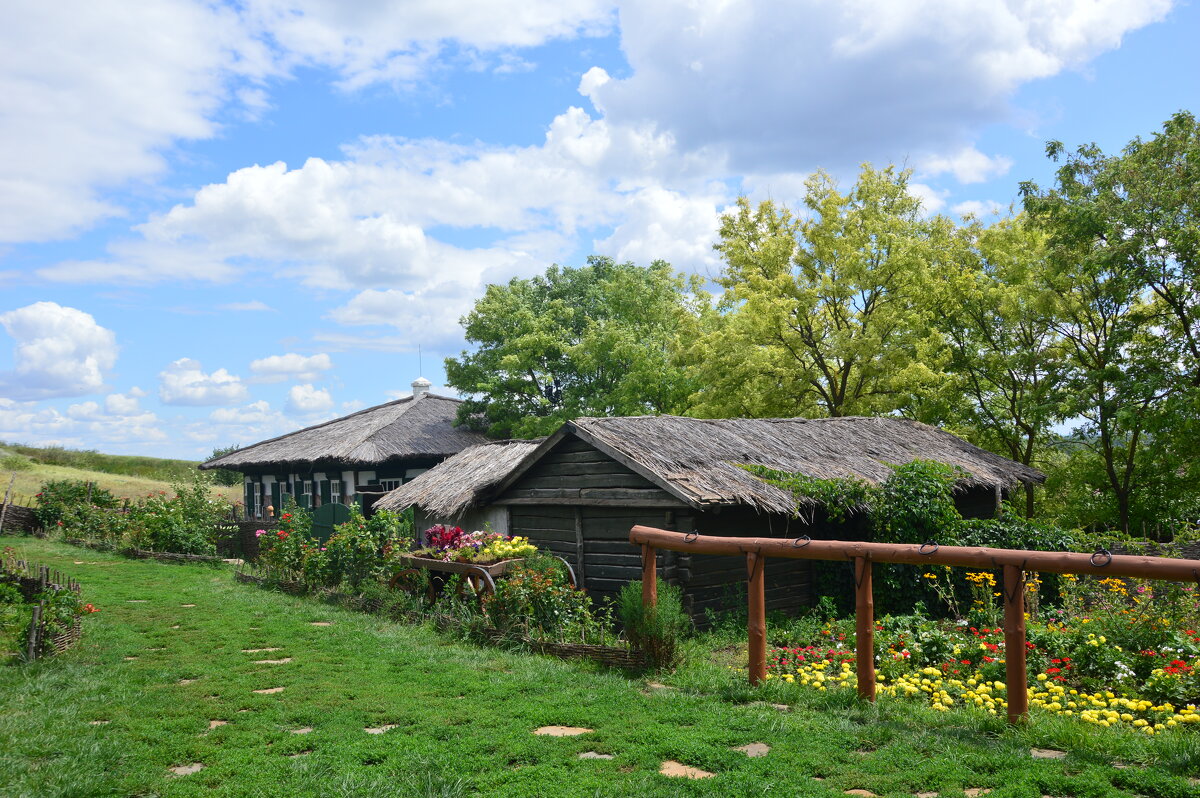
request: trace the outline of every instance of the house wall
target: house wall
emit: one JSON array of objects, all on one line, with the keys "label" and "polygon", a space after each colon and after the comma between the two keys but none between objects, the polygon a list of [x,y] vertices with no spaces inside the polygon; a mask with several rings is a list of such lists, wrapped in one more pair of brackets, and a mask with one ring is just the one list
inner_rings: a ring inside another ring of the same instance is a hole
[{"label": "house wall", "polygon": [[[244,472],[244,490],[243,499],[247,519],[267,519],[267,507],[274,507],[276,516],[282,511],[284,496],[291,496],[298,506],[312,508],[333,501],[333,481],[340,481],[341,493],[339,501],[344,504],[356,503],[360,487],[391,483],[403,484],[437,463],[427,457],[377,465],[372,469],[359,469],[337,462],[319,463],[303,470],[296,470],[286,464],[281,464],[275,469]],[[259,512],[255,513],[254,496],[255,485],[262,485],[262,499]]]},{"label": "house wall", "polygon": [[[684,532],[740,536],[781,535],[790,528],[788,520],[728,510],[722,513],[697,511],[618,462],[577,439],[567,438],[496,498],[491,506],[508,507],[512,534],[525,535],[542,548],[563,557],[574,566],[579,581],[597,601],[615,595],[625,583],[641,578],[641,552],[627,540],[631,526],[644,525]],[[686,610],[701,623],[706,610],[722,608],[732,596],[739,604],[745,601],[746,561],[737,557],[708,557],[660,550],[658,554],[659,579],[682,587]],[[810,564],[804,561],[769,560],[767,564],[767,608],[792,611],[810,602]]]}]

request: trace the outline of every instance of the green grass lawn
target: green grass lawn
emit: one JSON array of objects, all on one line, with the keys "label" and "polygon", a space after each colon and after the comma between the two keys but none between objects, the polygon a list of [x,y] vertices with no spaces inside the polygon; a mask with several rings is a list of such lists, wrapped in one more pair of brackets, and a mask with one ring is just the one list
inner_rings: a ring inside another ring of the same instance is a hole
[{"label": "green grass lawn", "polygon": [[[1172,732],[1155,738],[1091,728],[1067,718],[1037,717],[1025,728],[1010,729],[999,719],[964,711],[940,713],[895,700],[867,706],[847,691],[816,693],[781,684],[753,691],[739,674],[691,647],[692,661],[675,674],[655,677],[675,689],[651,689],[646,680],[584,665],[456,643],[426,627],[402,625],[233,582],[230,569],[130,560],[30,538],[0,538],[24,555],[60,568],[83,582],[85,599],[102,610],[86,618],[83,642],[68,654],[31,665],[0,666],[0,796],[186,795],[274,796],[407,795],[563,796],[786,795],[839,796],[854,788],[892,797],[932,791],[953,798],[973,788],[991,789],[991,798],[1057,796],[1200,796],[1189,780],[1200,768],[1200,743],[1194,733]],[[670,779],[657,772],[668,759],[717,774],[705,780]],[[594,731],[567,739],[533,736],[533,729],[552,724],[585,727]],[[771,745],[768,755],[754,759],[731,749],[754,741]],[[1067,751],[1063,759],[1031,759],[1034,746]],[[204,768],[185,776],[168,769],[197,763]],[[588,751],[612,755],[613,759],[579,759]],[[763,701],[790,705],[779,711]]]}]

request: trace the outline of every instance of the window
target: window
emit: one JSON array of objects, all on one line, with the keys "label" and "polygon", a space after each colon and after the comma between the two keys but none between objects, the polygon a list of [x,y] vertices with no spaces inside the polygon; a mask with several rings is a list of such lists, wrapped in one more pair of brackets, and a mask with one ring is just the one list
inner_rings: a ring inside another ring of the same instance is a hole
[{"label": "window", "polygon": [[330,480],[330,494],[332,503],[341,503],[342,499],[342,482],[339,480]]},{"label": "window", "polygon": [[253,505],[253,517],[261,520],[263,511],[262,503],[263,495],[263,486],[261,482],[255,482],[254,487],[253,496],[254,500]]},{"label": "window", "polygon": [[378,484],[386,491],[390,491],[400,487],[403,483],[403,479],[394,479],[390,480],[380,480]]}]

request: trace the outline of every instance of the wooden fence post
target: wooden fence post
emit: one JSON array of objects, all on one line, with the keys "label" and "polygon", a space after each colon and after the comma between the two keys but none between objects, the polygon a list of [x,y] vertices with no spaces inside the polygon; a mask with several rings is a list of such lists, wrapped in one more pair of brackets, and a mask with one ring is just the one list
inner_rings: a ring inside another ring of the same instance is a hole
[{"label": "wooden fence post", "polygon": [[766,640],[764,558],[759,552],[751,551],[747,553],[748,587],[749,680],[751,685],[757,685],[766,679]]},{"label": "wooden fence post", "polygon": [[648,544],[642,544],[642,599],[644,608],[656,606],[657,600],[656,557],[656,550]]},{"label": "wooden fence post", "polygon": [[858,692],[859,696],[869,701],[876,701],[876,683],[874,663],[874,628],[875,624],[873,599],[872,562],[866,557],[854,557],[854,566],[856,593],[856,665]]},{"label": "wooden fence post", "polygon": [[2,533],[10,501],[13,485],[15,481],[16,474],[14,471],[11,475],[9,484],[5,494],[2,507],[0,507],[0,533]]},{"label": "wooden fence post", "polygon": [[39,653],[42,611],[42,604],[40,603],[33,608],[31,622],[28,635],[28,643],[26,659],[31,662],[37,659]]},{"label": "wooden fence post", "polygon": [[1028,679],[1026,667],[1026,629],[1024,609],[1024,590],[1023,571],[1019,566],[1005,565],[1003,569],[1003,597],[1005,605],[1004,622],[1008,721],[1014,724],[1025,721],[1028,715]]}]

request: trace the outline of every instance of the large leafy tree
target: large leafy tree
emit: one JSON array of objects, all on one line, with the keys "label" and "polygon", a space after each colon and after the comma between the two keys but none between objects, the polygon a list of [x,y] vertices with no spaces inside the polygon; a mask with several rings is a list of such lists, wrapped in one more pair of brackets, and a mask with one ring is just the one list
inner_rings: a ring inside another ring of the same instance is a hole
[{"label": "large leafy tree", "polygon": [[767,201],[755,206],[742,197],[735,212],[724,217],[716,247],[726,262],[717,282],[725,289],[720,301],[721,318],[692,348],[690,356],[702,388],[692,399],[692,413],[710,416],[766,416],[879,414],[907,407],[918,394],[914,387],[936,380],[929,307],[922,299],[937,249],[930,244],[933,229],[921,216],[919,201],[908,190],[909,172],[864,166],[855,185],[843,193],[829,176],[819,172],[807,182],[805,219]]},{"label": "large leafy tree", "polygon": [[666,262],[657,261],[645,268],[594,255],[583,268],[552,266],[542,275],[490,287],[463,321],[467,340],[477,347],[446,360],[447,383],[470,397],[460,408],[459,421],[497,436],[533,437],[550,433],[563,422],[581,416],[635,415],[680,412],[695,387],[678,362],[678,340],[691,336],[709,302],[694,283],[676,274]]},{"label": "large leafy tree", "polygon": [[[1120,155],[1108,156],[1093,144],[1068,153],[1058,141],[1048,145],[1048,155],[1062,162],[1053,187],[1044,191],[1030,182],[1022,185],[1027,213],[1048,233],[1052,265],[1047,284],[1057,306],[1059,329],[1070,355],[1069,387],[1077,401],[1074,411],[1086,422],[1076,431],[1080,443],[1092,453],[1114,505],[1115,524],[1128,533],[1144,493],[1154,484],[1180,491],[1194,481],[1195,425],[1200,369],[1200,305],[1196,283],[1200,262],[1200,234],[1195,207],[1200,193],[1200,132],[1193,116],[1182,113],[1174,116],[1150,142],[1135,140]],[[1165,471],[1157,465],[1168,462],[1179,464]]]},{"label": "large leafy tree", "polygon": [[[1044,466],[1043,450],[1054,437],[1050,429],[1064,414],[1065,344],[1059,332],[1054,303],[1043,290],[1047,254],[1044,234],[1019,217],[985,226],[973,219],[957,231],[956,269],[944,272],[941,284],[943,314],[939,325],[952,355],[947,367],[956,377],[952,384],[968,401],[962,412],[969,435],[978,443],[1027,465]],[[1032,484],[1025,487],[1025,514],[1034,515],[1035,493]]]}]

